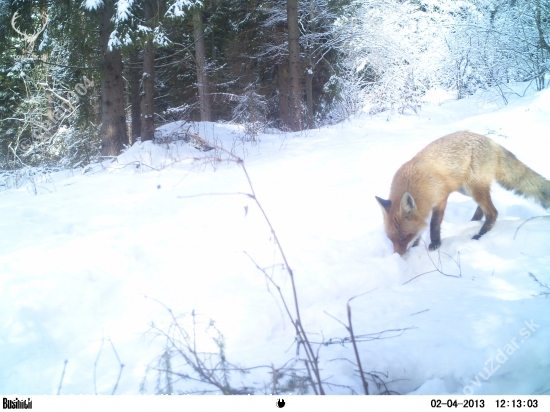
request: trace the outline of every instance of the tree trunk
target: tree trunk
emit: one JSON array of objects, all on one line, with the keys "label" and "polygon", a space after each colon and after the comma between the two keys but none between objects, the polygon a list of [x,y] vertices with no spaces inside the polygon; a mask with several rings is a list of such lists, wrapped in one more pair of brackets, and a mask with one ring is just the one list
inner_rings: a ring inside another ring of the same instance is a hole
[{"label": "tree trunk", "polygon": [[131,144],[135,143],[141,135],[141,111],[140,107],[141,103],[140,88],[140,73],[141,71],[139,66],[138,53],[136,48],[130,55],[129,79],[130,93],[131,117]]},{"label": "tree trunk", "polygon": [[211,99],[206,68],[206,50],[203,24],[201,10],[199,7],[195,7],[193,11],[194,40],[195,46],[195,56],[197,72],[197,78],[199,97],[201,121],[212,121]]},{"label": "tree trunk", "polygon": [[279,126],[282,130],[286,130],[289,127],[290,123],[289,96],[289,82],[288,65],[288,61],[284,61],[277,65],[277,76],[279,96]]},{"label": "tree trunk", "polygon": [[[547,53],[550,53],[550,46],[545,39],[543,29],[543,24],[541,24],[541,8],[540,1],[536,2],[535,16],[535,20],[537,29],[539,36],[539,42],[541,50],[546,50]],[[536,83],[538,91],[545,89],[545,80],[546,74],[543,70],[543,72],[537,76]],[[544,22],[547,28],[548,22],[545,18]]]},{"label": "tree trunk", "polygon": [[[308,65],[306,73],[306,88],[307,126],[310,130],[314,128],[313,94],[313,84],[314,70],[316,65],[315,62],[315,48],[311,41],[309,41],[307,47],[307,59]],[[310,35],[315,36],[317,32],[315,23],[314,23],[316,15],[314,8],[311,8],[309,14],[310,21],[311,21],[309,29]]]},{"label": "tree trunk", "polygon": [[[154,125],[154,91],[155,69],[154,65],[155,53],[155,48],[152,40],[149,36],[144,50],[143,63],[142,91],[141,110],[141,133],[142,141],[153,140],[155,128]],[[154,24],[153,20],[155,13],[153,0],[147,0],[144,4],[144,19],[153,32]]]},{"label": "tree trunk", "polygon": [[310,130],[314,127],[313,99],[313,70],[310,65],[307,71],[306,78],[306,94],[307,116],[307,125]]},{"label": "tree trunk", "polygon": [[102,141],[101,152],[103,156],[117,156],[123,148],[123,144],[127,142],[126,123],[124,101],[121,51],[118,49],[108,50],[108,44],[109,38],[113,28],[111,22],[114,12],[112,0],[105,0],[103,7],[98,9],[99,21],[99,29],[101,60],[100,63],[102,72],[101,91],[101,101],[102,123],[100,129],[100,133]]},{"label": "tree trunk", "polygon": [[[214,30],[211,30],[211,57],[212,61],[216,61],[216,46],[214,34]],[[210,11],[211,13],[215,13],[217,4],[216,5],[216,0],[210,0]]]},{"label": "tree trunk", "polygon": [[289,87],[290,109],[290,127],[292,131],[298,131],[302,129],[303,118],[302,107],[302,95],[300,73],[300,55],[298,15],[298,8],[297,6],[298,0],[287,0],[287,13],[288,35],[289,65],[289,74],[290,80]]}]

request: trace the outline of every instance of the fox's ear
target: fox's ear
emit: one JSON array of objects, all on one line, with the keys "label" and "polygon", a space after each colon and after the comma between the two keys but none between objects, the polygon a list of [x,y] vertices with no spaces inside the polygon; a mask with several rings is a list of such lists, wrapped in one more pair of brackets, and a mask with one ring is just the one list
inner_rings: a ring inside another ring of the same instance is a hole
[{"label": "fox's ear", "polygon": [[416,210],[416,205],[414,200],[412,196],[407,192],[405,192],[402,197],[400,204],[400,209],[402,214],[404,215],[408,215],[412,214],[417,211]]},{"label": "fox's ear", "polygon": [[385,200],[375,196],[376,199],[382,208],[383,212],[385,213],[389,213],[391,205],[391,200]]}]

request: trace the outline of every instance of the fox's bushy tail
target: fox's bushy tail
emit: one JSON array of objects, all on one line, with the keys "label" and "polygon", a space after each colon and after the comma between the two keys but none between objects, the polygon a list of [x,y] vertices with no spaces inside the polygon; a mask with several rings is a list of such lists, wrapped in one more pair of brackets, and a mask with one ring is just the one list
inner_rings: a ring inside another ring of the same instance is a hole
[{"label": "fox's bushy tail", "polygon": [[516,156],[506,149],[501,146],[500,166],[496,178],[497,182],[505,188],[512,191],[517,194],[533,199],[538,202],[541,206],[548,210],[550,209],[550,181],[546,179],[531,169],[516,158]]}]

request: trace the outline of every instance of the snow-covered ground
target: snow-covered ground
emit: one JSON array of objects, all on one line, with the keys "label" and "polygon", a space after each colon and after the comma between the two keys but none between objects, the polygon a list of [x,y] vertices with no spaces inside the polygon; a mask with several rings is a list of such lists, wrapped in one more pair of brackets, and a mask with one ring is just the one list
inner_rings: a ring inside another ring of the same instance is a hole
[{"label": "snow-covered ground", "polygon": [[[550,218],[532,219],[519,228],[531,216],[548,215],[542,208],[495,185],[492,198],[500,214],[495,227],[478,241],[471,240],[481,223],[469,221],[476,207],[472,200],[457,193],[451,195],[442,226],[442,253],[428,252],[422,244],[402,258],[395,254],[383,230],[381,211],[373,196],[387,197],[394,172],[429,142],[448,133],[466,129],[491,137],[540,174],[550,178],[550,89],[521,98],[510,96],[509,106],[489,103],[482,95],[459,101],[447,100],[445,94],[433,92],[418,115],[363,116],[342,124],[296,134],[265,134],[258,145],[239,145],[237,126],[214,124],[195,125],[193,131],[245,157],[245,163],[258,198],[273,225],[295,275],[303,324],[315,343],[348,337],[345,327],[334,319],[347,321],[346,302],[353,296],[351,306],[356,336],[391,330],[377,339],[358,343],[363,370],[380,372],[389,389],[399,393],[442,394],[548,394],[550,389],[550,298],[550,227]],[[116,394],[137,394],[148,364],[163,351],[164,340],[145,333],[152,322],[164,329],[171,321],[164,304],[176,314],[188,314],[181,322],[187,329],[193,313],[200,322],[211,318],[224,336],[227,360],[243,367],[270,365],[277,367],[296,357],[295,333],[277,293],[247,255],[265,268],[282,262],[260,210],[247,195],[217,195],[250,191],[244,173],[234,162],[212,166],[211,160],[191,160],[214,152],[200,152],[182,141],[164,145],[136,144],[113,163],[81,170],[59,172],[38,183],[0,192],[0,393],[56,394],[65,367],[60,394],[111,393],[121,369],[113,348],[124,365]],[[355,370],[353,348],[347,344],[322,346],[319,355],[326,392],[335,394],[364,393]],[[270,368],[259,368],[244,376],[232,374],[233,386],[271,384]],[[277,266],[268,269],[292,307],[288,274]],[[197,329],[198,350],[214,350],[210,331],[202,322]],[[205,387],[191,382],[177,382],[173,389],[186,392]],[[156,372],[149,370],[145,393],[155,393]],[[172,371],[182,371],[181,361],[174,359]],[[165,134],[178,128],[173,124],[163,127]]]}]

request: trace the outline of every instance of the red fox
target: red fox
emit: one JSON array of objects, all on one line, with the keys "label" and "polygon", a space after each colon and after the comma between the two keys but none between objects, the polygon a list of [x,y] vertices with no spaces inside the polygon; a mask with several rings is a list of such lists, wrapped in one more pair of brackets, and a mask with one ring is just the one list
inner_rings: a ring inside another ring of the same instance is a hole
[{"label": "red fox", "polygon": [[516,193],[533,199],[546,209],[550,208],[550,182],[518,160],[512,153],[487,137],[467,131],[461,131],[440,138],[429,144],[412,159],[400,167],[393,178],[389,201],[376,197],[382,209],[386,234],[393,243],[394,251],[402,255],[412,246],[418,246],[420,232],[427,224],[427,220],[431,212],[429,251],[436,250],[441,245],[440,228],[449,193],[456,191],[472,197],[478,205],[472,219],[479,222],[485,215],[485,221],[477,235],[472,238],[478,239],[492,228],[496,220],[498,213],[491,200],[490,191],[491,183],[496,180],[501,186]]}]

